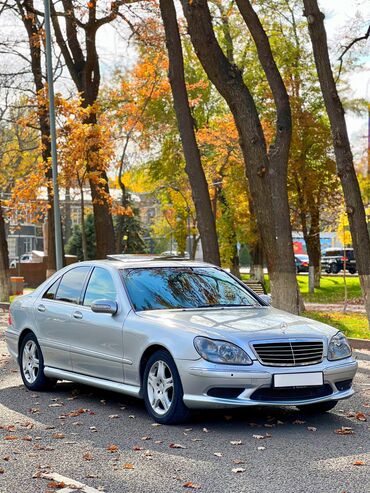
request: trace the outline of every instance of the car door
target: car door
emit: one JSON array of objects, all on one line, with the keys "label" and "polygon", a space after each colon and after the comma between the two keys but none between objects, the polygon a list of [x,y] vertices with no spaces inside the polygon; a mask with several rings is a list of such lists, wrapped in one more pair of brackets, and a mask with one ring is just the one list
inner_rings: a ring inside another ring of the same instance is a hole
[{"label": "car door", "polygon": [[92,302],[102,298],[117,302],[117,294],[120,288],[119,278],[114,277],[114,273],[102,267],[95,267],[90,276],[81,305],[78,309],[76,314],[80,318],[74,327],[75,331],[71,340],[71,355],[73,371],[79,373],[117,382],[123,382],[123,324],[125,317],[125,312],[120,304],[116,314],[96,313],[91,310]]},{"label": "car door", "polygon": [[73,316],[78,308],[80,303],[84,285],[91,268],[90,266],[79,266],[69,270],[52,284],[40,297],[36,302],[35,307],[35,319],[38,330],[38,337],[43,353],[46,366],[67,370],[72,370],[70,354],[70,347],[72,338],[75,331],[74,325],[78,320]]}]

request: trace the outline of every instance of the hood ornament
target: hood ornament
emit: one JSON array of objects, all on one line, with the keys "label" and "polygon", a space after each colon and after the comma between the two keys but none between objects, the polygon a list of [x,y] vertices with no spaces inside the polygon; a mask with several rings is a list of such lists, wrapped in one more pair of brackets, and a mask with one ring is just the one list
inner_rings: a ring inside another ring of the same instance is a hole
[{"label": "hood ornament", "polygon": [[282,322],[280,325],[280,328],[283,334],[285,334],[288,328],[288,324],[286,322]]}]

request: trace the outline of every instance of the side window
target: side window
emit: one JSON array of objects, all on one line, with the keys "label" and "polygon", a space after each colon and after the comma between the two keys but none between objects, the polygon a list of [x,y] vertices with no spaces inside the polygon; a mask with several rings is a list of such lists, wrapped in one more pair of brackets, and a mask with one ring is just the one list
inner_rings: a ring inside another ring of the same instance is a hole
[{"label": "side window", "polygon": [[79,301],[81,292],[86,276],[91,268],[87,266],[82,266],[73,269],[64,274],[62,278],[58,288],[54,299],[58,300],[77,304]]},{"label": "side window", "polygon": [[86,291],[83,304],[85,306],[91,306],[92,302],[93,302],[99,299],[105,299],[113,301],[116,301],[116,297],[117,295],[113,280],[109,272],[102,268],[96,267],[93,272],[90,278]]},{"label": "side window", "polygon": [[46,299],[54,300],[55,299],[55,295],[59,285],[61,278],[58,278],[48,289],[43,295],[43,298]]}]

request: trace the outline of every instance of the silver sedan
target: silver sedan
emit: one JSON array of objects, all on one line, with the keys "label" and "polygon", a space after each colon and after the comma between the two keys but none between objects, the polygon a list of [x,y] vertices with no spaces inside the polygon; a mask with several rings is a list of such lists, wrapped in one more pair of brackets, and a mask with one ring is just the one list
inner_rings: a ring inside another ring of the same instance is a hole
[{"label": "silver sedan", "polygon": [[272,308],[237,279],[218,267],[199,262],[168,260],[130,256],[123,256],[109,260],[84,262],[67,267],[57,272],[32,293],[17,298],[10,307],[9,326],[5,334],[9,352],[18,361],[23,381],[27,388],[36,391],[50,388],[59,380],[69,380],[143,398],[149,414],[159,423],[168,424],[184,421],[193,408],[224,408],[248,406],[296,406],[307,411],[324,412],[333,408],[339,400],[353,395],[352,383],[357,367],[346,339],[342,333],[327,325]]}]

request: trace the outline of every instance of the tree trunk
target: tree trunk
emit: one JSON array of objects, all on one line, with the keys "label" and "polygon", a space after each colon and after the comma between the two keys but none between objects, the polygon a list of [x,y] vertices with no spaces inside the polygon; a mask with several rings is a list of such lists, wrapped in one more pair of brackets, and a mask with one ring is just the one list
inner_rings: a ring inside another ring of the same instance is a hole
[{"label": "tree trunk", "polygon": [[310,212],[311,220],[309,231],[304,230],[304,237],[307,248],[307,252],[309,259],[309,265],[314,267],[314,283],[313,288],[320,288],[321,266],[321,255],[320,232],[320,227],[319,208],[312,208]]},{"label": "tree trunk", "polygon": [[233,255],[231,259],[230,272],[235,276],[240,279],[241,278],[240,273],[240,265],[238,251],[236,243],[233,248]]},{"label": "tree trunk", "polygon": [[250,247],[251,266],[250,267],[250,278],[258,281],[264,284],[264,261],[263,246],[259,237],[256,242],[252,245]]},{"label": "tree trunk", "polygon": [[71,207],[71,202],[70,189],[68,186],[65,190],[65,194],[64,215],[64,243],[66,244],[71,236],[72,236],[72,228]]},{"label": "tree trunk", "polygon": [[319,81],[330,123],[336,160],[337,172],[342,185],[355,256],[368,319],[370,324],[370,240],[364,207],[354,166],[342,104],[338,94],[331,67],[324,23],[324,15],[319,9],[317,0],[303,0],[305,10],[304,14],[307,18],[308,25]]},{"label": "tree trunk", "polygon": [[[206,0],[199,0],[190,4],[186,0],[182,0],[183,9],[188,22],[188,30],[197,55],[208,76],[225,99],[233,115],[239,135],[251,194],[254,203],[258,226],[267,259],[270,276],[273,306],[299,314],[300,300],[295,271],[286,183],[287,163],[291,130],[286,105],[286,99],[276,93],[282,90],[281,83],[273,85],[270,81],[271,77],[276,79],[277,73],[269,74],[268,79],[273,91],[278,113],[276,137],[274,145],[270,149],[270,159],[267,152],[265,139],[255,104],[238,68],[227,60],[217,41],[213,30],[211,17]],[[274,64],[270,50],[269,59]]]},{"label": "tree trunk", "polygon": [[6,237],[5,222],[4,222],[2,206],[0,202],[0,301],[5,302],[9,302],[10,292],[10,283],[8,275],[9,273],[9,264],[8,247]]},{"label": "tree trunk", "polygon": [[81,214],[81,239],[82,247],[83,259],[88,261],[87,242],[86,232],[85,217],[85,212],[84,193],[82,185],[80,188],[80,192]]},{"label": "tree trunk", "polygon": [[184,75],[184,66],[181,42],[173,0],[160,0],[160,7],[165,31],[169,60],[169,79],[172,91],[176,115],[186,163],[185,169],[191,186],[193,202],[195,206],[198,229],[201,236],[204,260],[220,266],[220,259],[215,220],[212,210],[208,186],[202,165],[198,146],[195,138],[194,123],[190,110]]}]

